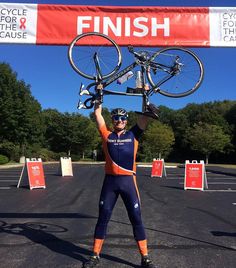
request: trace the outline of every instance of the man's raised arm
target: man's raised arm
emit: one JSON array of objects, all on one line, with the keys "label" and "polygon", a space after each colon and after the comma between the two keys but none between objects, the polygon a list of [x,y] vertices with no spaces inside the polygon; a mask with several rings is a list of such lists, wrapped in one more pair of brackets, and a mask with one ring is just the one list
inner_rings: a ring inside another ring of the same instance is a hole
[{"label": "man's raised arm", "polygon": [[[104,124],[105,126],[105,121],[103,116],[102,115],[102,105],[98,100],[96,103],[95,101],[94,109],[94,113],[98,128],[100,129]],[[102,89],[102,85],[98,85],[97,88],[98,89]]]}]

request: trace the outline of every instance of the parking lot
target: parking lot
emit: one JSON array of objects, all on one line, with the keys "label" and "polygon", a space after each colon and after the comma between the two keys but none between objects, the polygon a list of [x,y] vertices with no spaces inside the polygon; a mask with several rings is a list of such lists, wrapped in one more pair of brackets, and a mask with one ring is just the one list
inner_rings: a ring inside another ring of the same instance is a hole
[{"label": "parking lot", "polygon": [[[73,164],[74,177],[70,178],[58,176],[59,163],[44,165],[46,189],[38,189],[30,190],[26,187],[16,188],[23,167],[0,168],[0,249],[1,267],[81,267],[82,262],[90,255],[93,242],[93,233],[97,218],[99,196],[104,174],[103,165],[81,164]],[[151,178],[151,167],[138,167],[137,179],[141,197],[143,219],[148,239],[150,254],[155,263],[161,268],[185,268],[194,267],[235,268],[236,239],[236,169],[229,169],[218,167],[208,166],[206,171],[208,184],[208,189],[204,191],[184,190],[184,168],[167,168],[167,178]],[[132,235],[132,228],[122,202],[119,198],[113,213],[102,253],[101,267],[139,267],[140,259],[136,244]]]}]

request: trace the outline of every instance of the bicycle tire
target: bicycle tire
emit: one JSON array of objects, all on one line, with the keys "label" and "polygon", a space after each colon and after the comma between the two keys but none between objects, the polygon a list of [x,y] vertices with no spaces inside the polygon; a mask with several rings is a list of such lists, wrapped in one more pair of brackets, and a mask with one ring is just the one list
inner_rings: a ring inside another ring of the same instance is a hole
[{"label": "bicycle tire", "polygon": [[[162,95],[175,98],[188,96],[197,90],[201,84],[203,80],[204,75],[204,71],[203,64],[195,53],[187,49],[179,47],[170,47],[162,49],[157,52],[151,57],[151,61],[158,64],[168,65],[170,66],[176,56],[180,57],[180,61],[183,65],[180,72],[172,77],[161,85],[158,91]],[[147,77],[150,84],[154,87],[158,86],[158,82],[166,76],[166,74],[162,69],[157,69],[155,74],[151,71],[147,69]]]},{"label": "bicycle tire", "polygon": [[69,46],[68,53],[68,58],[70,63],[72,67],[77,73],[86,78],[92,80],[97,80],[98,76],[94,60],[93,58],[96,52],[96,56],[99,60],[100,66],[99,75],[99,79],[102,80],[107,78],[115,74],[119,69],[121,65],[122,60],[121,51],[119,47],[113,39],[106,35],[101,33],[93,32],[87,32],[89,33],[84,33],[75,37]]}]

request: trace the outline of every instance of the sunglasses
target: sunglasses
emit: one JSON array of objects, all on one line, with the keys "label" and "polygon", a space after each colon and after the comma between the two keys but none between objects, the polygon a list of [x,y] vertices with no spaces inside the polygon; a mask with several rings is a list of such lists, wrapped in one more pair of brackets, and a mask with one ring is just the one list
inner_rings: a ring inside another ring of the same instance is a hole
[{"label": "sunglasses", "polygon": [[111,118],[115,121],[119,121],[119,120],[123,121],[127,120],[127,116],[123,116],[115,115]]}]

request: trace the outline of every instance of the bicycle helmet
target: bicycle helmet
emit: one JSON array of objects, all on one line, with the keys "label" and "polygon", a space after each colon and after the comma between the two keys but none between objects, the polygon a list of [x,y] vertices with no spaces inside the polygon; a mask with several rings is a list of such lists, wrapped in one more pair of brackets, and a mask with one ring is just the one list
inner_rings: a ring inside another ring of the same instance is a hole
[{"label": "bicycle helmet", "polygon": [[126,110],[122,108],[115,108],[117,109],[113,109],[111,112],[111,117],[115,116],[116,115],[120,116],[124,116],[128,117],[128,114]]}]

